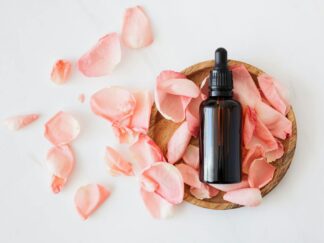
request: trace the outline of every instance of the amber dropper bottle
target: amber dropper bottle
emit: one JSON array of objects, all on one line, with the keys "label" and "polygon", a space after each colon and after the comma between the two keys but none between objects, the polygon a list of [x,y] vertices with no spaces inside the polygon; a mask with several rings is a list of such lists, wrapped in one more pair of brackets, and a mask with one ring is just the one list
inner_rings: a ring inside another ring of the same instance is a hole
[{"label": "amber dropper bottle", "polygon": [[199,145],[200,149],[199,153],[200,165],[199,177],[201,182],[209,183],[222,184],[237,183],[241,181],[241,137],[242,109],[240,103],[233,99],[233,85],[232,72],[228,70],[227,63],[227,51],[223,48],[218,48],[215,52],[215,67],[210,71],[209,84],[209,95],[207,99],[200,104],[200,126]]}]

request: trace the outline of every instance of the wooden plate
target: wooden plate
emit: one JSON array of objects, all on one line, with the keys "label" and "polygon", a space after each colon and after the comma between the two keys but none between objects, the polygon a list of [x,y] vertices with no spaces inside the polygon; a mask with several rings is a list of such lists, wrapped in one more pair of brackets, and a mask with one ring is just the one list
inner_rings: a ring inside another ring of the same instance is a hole
[{"label": "wooden plate", "polygon": [[[288,119],[292,121],[292,136],[284,141],[283,142],[285,154],[281,158],[272,163],[276,168],[274,176],[271,182],[261,189],[262,195],[263,196],[267,195],[271,190],[277,186],[286,173],[292,161],[294,154],[296,145],[297,133],[295,116],[292,108],[290,111],[287,115]],[[181,123],[175,123],[166,119],[157,111],[156,106],[153,106],[150,122],[149,135],[157,144],[162,150],[165,155],[167,151],[167,144],[170,138],[176,129]],[[186,186],[184,200],[198,206],[211,209],[232,209],[240,207],[239,205],[224,201],[222,192],[215,197],[210,199],[200,200],[194,197],[190,194],[188,186]],[[205,61],[189,67],[182,71],[187,77],[199,86],[203,79],[207,76],[214,65],[214,61]],[[257,76],[263,71],[249,64],[238,61],[230,60],[228,65],[239,64],[244,64],[250,73],[255,82],[257,83]],[[198,138],[192,138],[190,143],[198,146]]]}]

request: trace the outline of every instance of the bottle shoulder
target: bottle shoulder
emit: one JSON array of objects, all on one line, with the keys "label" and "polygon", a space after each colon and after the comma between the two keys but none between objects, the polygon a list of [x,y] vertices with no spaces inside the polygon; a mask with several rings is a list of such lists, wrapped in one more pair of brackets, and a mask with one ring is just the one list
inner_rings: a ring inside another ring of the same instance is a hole
[{"label": "bottle shoulder", "polygon": [[241,104],[236,100],[229,98],[224,99],[216,97],[209,97],[201,103],[201,107],[216,107],[214,106],[221,107],[229,107],[241,109]]}]

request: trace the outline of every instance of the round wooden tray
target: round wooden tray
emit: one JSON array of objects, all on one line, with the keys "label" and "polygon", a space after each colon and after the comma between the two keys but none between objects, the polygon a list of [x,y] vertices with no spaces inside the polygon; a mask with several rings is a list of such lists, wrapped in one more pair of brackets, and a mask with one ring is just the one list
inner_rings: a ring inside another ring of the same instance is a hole
[{"label": "round wooden tray", "polygon": [[[276,170],[273,179],[265,186],[261,188],[262,196],[267,195],[273,188],[277,186],[286,173],[292,161],[294,154],[296,145],[297,133],[295,116],[292,108],[289,112],[287,115],[288,119],[292,121],[292,136],[284,141],[283,142],[285,154],[281,158],[272,163],[276,168]],[[150,122],[150,126],[148,134],[157,144],[162,150],[165,155],[167,151],[167,144],[170,138],[176,129],[181,123],[175,123],[164,118],[157,110],[155,105],[153,106]],[[184,200],[195,205],[206,208],[222,210],[227,209],[232,209],[240,207],[240,205],[234,204],[223,200],[223,192],[219,193],[215,198],[200,200],[194,197],[190,194],[188,186],[186,186],[185,191]],[[198,85],[202,82],[203,79],[207,76],[214,65],[214,60],[199,63],[189,67],[181,72]],[[257,83],[257,76],[263,71],[249,64],[234,60],[230,60],[228,65],[240,64],[244,64],[250,73],[254,81]],[[198,146],[198,138],[192,138],[190,143]]]}]

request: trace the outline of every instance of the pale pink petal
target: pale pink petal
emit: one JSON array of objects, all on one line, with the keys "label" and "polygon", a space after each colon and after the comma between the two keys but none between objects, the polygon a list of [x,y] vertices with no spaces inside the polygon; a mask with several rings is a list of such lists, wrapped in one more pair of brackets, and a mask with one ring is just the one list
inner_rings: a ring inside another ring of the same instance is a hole
[{"label": "pale pink petal", "polygon": [[281,139],[285,139],[291,135],[292,133],[292,122],[286,117],[268,105],[263,102],[258,102],[255,107],[257,114],[260,119],[266,126],[274,136]]},{"label": "pale pink petal", "polygon": [[226,192],[240,189],[244,188],[248,188],[249,186],[249,184],[246,176],[245,176],[241,179],[243,180],[239,183],[227,184],[209,184],[210,186],[215,188],[221,191],[222,191]]},{"label": "pale pink petal", "polygon": [[136,170],[136,172],[140,173],[147,168],[152,164],[158,161],[165,161],[163,154],[161,150],[149,136],[142,134],[140,134],[138,140],[133,144],[129,147],[131,153],[134,160],[134,166]]},{"label": "pale pink petal", "polygon": [[110,195],[110,191],[109,191],[104,187],[102,185],[96,184],[89,184],[79,188],[76,192],[74,200],[76,208],[80,216],[85,220],[107,199]]},{"label": "pale pink petal", "polygon": [[208,97],[209,89],[209,76],[206,77],[206,79],[205,77],[201,83],[200,88],[201,92],[201,96],[202,100],[204,100]]},{"label": "pale pink petal", "polygon": [[140,178],[141,188],[142,188],[147,191],[149,192],[153,192],[157,190],[159,186],[159,184],[157,182],[150,178],[142,174],[141,174]]},{"label": "pale pink petal", "polygon": [[180,122],[184,120],[185,116],[185,111],[192,98],[198,97],[200,92],[198,87],[191,81],[187,79],[185,79],[185,75],[177,72],[171,71],[164,71],[159,74],[156,80],[155,91],[154,93],[155,97],[155,101],[157,108],[162,115],[167,119],[171,120],[175,122]]},{"label": "pale pink petal", "polygon": [[262,158],[266,156],[265,155],[264,149],[260,144],[256,144],[256,145],[249,149],[245,156],[244,156],[242,164],[242,171],[246,174],[248,174],[249,169],[252,162],[256,159]]},{"label": "pale pink petal", "polygon": [[90,101],[92,111],[97,115],[102,117],[112,123],[118,123],[125,119],[130,117],[134,112],[136,104],[136,101],[132,93],[126,89],[114,86],[102,89],[93,94],[91,98],[91,103]]},{"label": "pale pink petal", "polygon": [[168,162],[173,164],[182,158],[189,143],[191,138],[191,134],[188,129],[187,124],[187,122],[183,122],[175,131],[170,139],[168,143],[167,149],[167,154]]},{"label": "pale pink petal", "polygon": [[71,70],[71,62],[67,60],[65,60],[59,59],[61,60],[57,60],[52,69],[51,75],[51,79],[54,83],[58,84],[62,84],[66,83],[70,76]]},{"label": "pale pink petal", "polygon": [[124,175],[129,176],[133,175],[133,171],[132,164],[124,159],[121,154],[111,147],[107,146],[106,149],[105,159],[107,166],[112,174],[115,175]]},{"label": "pale pink petal", "polygon": [[117,33],[111,33],[101,38],[93,48],[82,56],[78,61],[78,68],[85,76],[92,77],[97,77],[106,75],[111,73],[120,62],[121,60],[121,48],[120,41],[119,37]]},{"label": "pale pink petal", "polygon": [[236,190],[227,192],[223,195],[223,199],[230,202],[241,205],[246,206],[253,207],[257,206],[261,203],[262,199],[261,193],[259,189],[255,188],[242,188],[244,189],[240,189]]},{"label": "pale pink petal", "polygon": [[250,74],[244,65],[240,64],[242,65],[237,65],[230,67],[232,71],[233,76],[233,80],[234,90],[233,88],[234,98],[236,99],[240,102],[243,108],[246,106],[254,107],[257,102],[261,101],[261,96],[258,89],[253,80]]},{"label": "pale pink petal", "polygon": [[290,105],[289,104],[287,100],[283,91],[284,90],[274,78],[265,73],[262,73],[257,77],[259,86],[263,94],[271,105],[273,107],[282,114],[285,115],[288,113]]},{"label": "pale pink petal", "polygon": [[25,127],[35,121],[39,118],[39,115],[37,114],[28,114],[26,115],[21,115],[10,117],[4,120],[4,125],[9,129],[15,131],[13,130],[18,130],[24,127]]},{"label": "pale pink petal", "polygon": [[64,186],[68,179],[74,167],[75,161],[74,155],[72,150],[70,146],[68,145],[64,145],[60,146],[56,146],[52,148],[48,151],[46,164],[52,176],[52,180],[51,187],[53,192],[56,193],[60,192],[63,186]]},{"label": "pale pink petal", "polygon": [[279,141],[277,139],[278,147],[278,148],[274,150],[267,152],[265,155],[266,158],[269,163],[274,161],[280,158],[284,155],[284,148],[283,144]]},{"label": "pale pink petal", "polygon": [[172,204],[178,204],[183,201],[184,191],[184,183],[181,174],[177,168],[173,165],[166,162],[157,162],[153,164],[148,169],[143,172],[144,176],[151,179],[157,183],[158,187],[155,192]]},{"label": "pale pink petal", "polygon": [[150,118],[152,106],[154,101],[153,98],[152,93],[149,91],[136,91],[138,92],[133,92],[133,95],[136,101],[136,106],[132,118],[131,116],[130,128],[134,129],[134,130],[139,132],[146,133],[149,127]]},{"label": "pale pink petal", "polygon": [[192,168],[197,169],[199,168],[199,147],[189,144],[184,153],[182,157],[186,164],[190,165]]},{"label": "pale pink petal", "polygon": [[149,46],[153,41],[153,36],[151,24],[149,18],[144,10],[140,5],[135,7],[126,9],[124,16],[124,20],[122,30],[121,37],[125,45],[130,48],[141,48]]},{"label": "pale pink petal", "polygon": [[203,100],[202,96],[200,94],[198,97],[191,100],[186,110],[186,119],[188,126],[189,131],[191,132],[192,136],[197,137],[199,133],[200,123],[199,109],[200,105]]},{"label": "pale pink petal", "polygon": [[138,140],[140,133],[135,131],[132,129],[125,126],[122,126],[117,123],[113,123],[112,125],[113,131],[115,135],[119,142],[119,143],[123,144],[127,143],[128,144],[133,144]]},{"label": "pale pink petal", "polygon": [[277,142],[268,129],[258,117],[254,109],[251,108],[247,106],[245,112],[244,122],[243,127],[243,143],[246,149],[250,149],[255,146],[258,145],[264,146],[263,147],[266,152],[271,151],[278,148],[278,146]]},{"label": "pale pink petal", "polygon": [[219,193],[219,189],[218,191],[217,189],[212,187],[207,184],[202,184],[201,187],[198,188],[194,187],[190,187],[190,193],[195,197],[200,200],[207,199],[214,197]]},{"label": "pale pink petal", "polygon": [[251,187],[256,188],[261,188],[270,182],[272,179],[276,168],[267,162],[266,159],[262,158],[260,159],[255,159],[252,163],[249,169],[248,178],[249,183]]},{"label": "pale pink petal", "polygon": [[182,176],[184,183],[190,186],[194,187],[199,188],[202,186],[202,182],[201,181],[200,183],[198,170],[195,169],[186,164],[182,163],[178,163],[180,164],[176,164],[176,167],[180,172]]},{"label": "pale pink petal", "polygon": [[172,215],[174,206],[162,197],[156,193],[147,191],[142,188],[141,189],[141,195],[144,203],[148,211],[150,212],[151,216],[157,219],[163,219],[171,216]]},{"label": "pale pink petal", "polygon": [[45,130],[44,134],[47,139],[54,145],[61,145],[68,144],[74,140],[78,135],[80,131],[80,126],[78,122],[73,116],[68,113],[61,111],[60,111],[45,124]]},{"label": "pale pink petal", "polygon": [[79,93],[78,99],[80,103],[84,103],[85,100],[85,96],[82,92],[80,95]]}]

